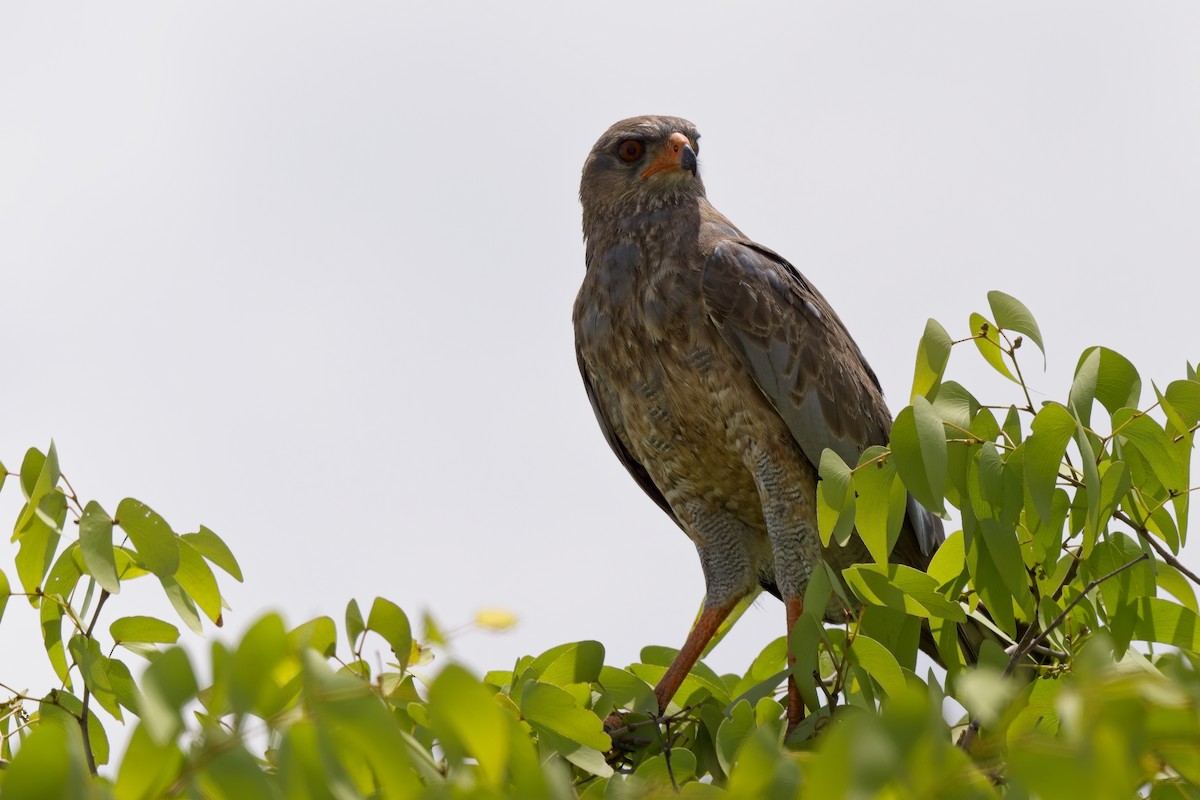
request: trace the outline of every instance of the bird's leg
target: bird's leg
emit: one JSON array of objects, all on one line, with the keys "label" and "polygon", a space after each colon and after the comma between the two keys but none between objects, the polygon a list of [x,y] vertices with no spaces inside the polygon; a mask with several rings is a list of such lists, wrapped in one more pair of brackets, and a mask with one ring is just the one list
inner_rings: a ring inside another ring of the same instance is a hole
[{"label": "bird's leg", "polygon": [[787,715],[789,733],[805,718],[805,705],[795,678],[791,671],[794,667],[796,659],[793,653],[793,644],[791,640],[796,624],[803,612],[804,605],[802,597],[788,597],[785,602],[786,608],[788,639],[788,651],[787,662],[789,669]]},{"label": "bird's leg", "polygon": [[[786,605],[789,668],[795,664],[791,639],[795,625],[803,612],[803,597],[813,568],[820,562],[821,553],[816,514],[816,492],[817,475],[811,464],[788,447],[770,449],[770,442],[763,442],[757,451],[751,450],[758,456],[752,462],[774,560],[776,585]],[[789,732],[804,719],[805,709],[795,678],[789,669],[787,714]]]},{"label": "bird's leg", "polygon": [[684,679],[690,671],[721,624],[738,602],[735,600],[728,604],[706,606],[691,629],[683,646],[654,689],[660,713],[664,712]]},{"label": "bird's leg", "polygon": [[660,712],[664,711],[677,690],[720,626],[737,604],[756,585],[756,578],[746,544],[753,536],[744,524],[724,510],[696,500],[681,507],[679,514],[695,543],[705,577],[706,601],[703,610],[691,629],[683,646],[654,690]]}]

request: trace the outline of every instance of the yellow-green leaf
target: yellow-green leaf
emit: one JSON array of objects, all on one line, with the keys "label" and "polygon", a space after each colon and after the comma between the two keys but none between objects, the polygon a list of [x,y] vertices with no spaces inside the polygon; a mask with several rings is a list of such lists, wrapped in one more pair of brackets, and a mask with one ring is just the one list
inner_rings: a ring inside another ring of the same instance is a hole
[{"label": "yellow-green leaf", "polygon": [[173,644],[178,640],[180,633],[174,625],[156,618],[147,616],[127,616],[115,620],[109,627],[110,634],[116,643],[132,642]]},{"label": "yellow-green leaf", "polygon": [[970,329],[976,346],[986,362],[998,372],[1013,382],[1017,382],[1006,364],[997,326],[978,313],[972,313],[969,319]]},{"label": "yellow-green leaf", "polygon": [[923,335],[919,343],[914,374],[914,380],[910,397],[910,402],[918,396],[924,396],[931,399],[936,395],[949,358],[952,345],[952,339],[941,324],[931,318],[927,322]]},{"label": "yellow-green leaf", "polygon": [[113,520],[95,500],[88,502],[80,519],[79,538],[82,556],[89,573],[103,589],[114,594],[120,592],[120,581],[117,573],[112,538]]},{"label": "yellow-green leaf", "polygon": [[147,569],[162,578],[174,576],[179,564],[179,554],[178,539],[167,522],[147,505],[131,498],[126,498],[120,502],[116,511],[118,524],[128,535],[141,561]]}]

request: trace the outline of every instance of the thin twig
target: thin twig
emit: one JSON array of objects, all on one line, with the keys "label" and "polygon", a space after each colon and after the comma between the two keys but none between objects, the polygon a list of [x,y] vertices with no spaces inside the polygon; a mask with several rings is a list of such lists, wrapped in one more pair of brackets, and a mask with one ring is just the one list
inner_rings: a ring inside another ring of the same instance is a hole
[{"label": "thin twig", "polygon": [[1135,530],[1141,538],[1149,544],[1167,564],[1173,567],[1190,579],[1195,584],[1200,585],[1200,576],[1189,569],[1181,562],[1155,538],[1151,536],[1145,527],[1136,523],[1122,511],[1118,510],[1113,514]]},{"label": "thin twig", "polygon": [[1009,357],[1013,364],[1018,382],[1021,387],[1027,403],[1027,410],[1031,413],[1035,413],[1033,402],[1015,354],[1016,347],[1007,335],[1004,329],[997,326],[997,335],[1003,337],[1008,346],[1008,349],[1001,348]]},{"label": "thin twig", "polygon": [[1146,552],[1108,573],[1089,582],[1084,588],[1042,632],[1037,634],[1029,643],[1023,645],[1011,656],[1008,664],[1003,674],[1007,676],[1012,674],[1018,664],[1027,656],[1034,646],[1040,645],[1051,633],[1065,621],[1070,611],[1077,605],[1094,589],[1104,582],[1150,557]]},{"label": "thin twig", "polygon": [[[91,695],[85,675],[84,680],[84,689],[82,697],[82,711],[79,719],[85,754],[91,775],[97,775],[97,767],[90,742],[90,735],[88,725],[90,699]],[[85,638],[90,638],[99,616],[101,610],[110,595],[108,591],[102,589],[101,594],[91,620],[84,634]]]},{"label": "thin twig", "polygon": [[[1035,626],[1030,626],[1012,654],[1002,674],[1004,678],[1011,675],[1019,663],[1025,659],[1034,648],[1038,646],[1056,629],[1064,622],[1071,611],[1093,590],[1106,581],[1150,557],[1146,552],[1112,571],[1089,582],[1083,589],[1044,630],[1039,633]],[[960,737],[957,746],[968,753],[978,735],[980,724],[977,718],[972,718],[969,724]]]}]

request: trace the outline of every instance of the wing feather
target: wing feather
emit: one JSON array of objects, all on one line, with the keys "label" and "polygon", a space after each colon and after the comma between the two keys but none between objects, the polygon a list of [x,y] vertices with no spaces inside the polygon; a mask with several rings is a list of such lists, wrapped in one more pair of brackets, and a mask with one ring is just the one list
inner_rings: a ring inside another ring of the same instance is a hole
[{"label": "wing feather", "polygon": [[577,344],[576,351],[578,365],[588,398],[605,439],[621,463],[650,498],[679,525],[679,521],[670,507],[664,495],[654,483],[646,469],[622,443],[609,419],[602,409],[585,362]]},{"label": "wing feather", "polygon": [[[887,443],[892,420],[878,380],[846,328],[823,296],[787,261],[769,249],[745,239],[725,239],[716,244],[706,262],[702,286],[704,301],[711,320],[783,419],[804,456],[816,467],[825,448],[830,448],[852,466],[869,445]],[[940,520],[910,498],[908,512],[909,538],[902,535],[896,555],[908,563],[924,563],[943,538]]]}]

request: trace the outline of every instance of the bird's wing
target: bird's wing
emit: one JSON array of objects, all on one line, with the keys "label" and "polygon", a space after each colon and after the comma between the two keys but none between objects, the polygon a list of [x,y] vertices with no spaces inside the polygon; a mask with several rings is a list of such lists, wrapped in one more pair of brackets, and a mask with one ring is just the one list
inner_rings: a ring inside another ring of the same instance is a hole
[{"label": "bird's wing", "polygon": [[678,524],[680,524],[663,494],[653,482],[645,468],[621,442],[600,403],[581,352],[577,345],[576,352],[578,364],[588,398],[605,439],[619,460],[638,484],[654,502]]},{"label": "bird's wing", "polygon": [[891,420],[877,379],[839,318],[821,295],[781,256],[748,240],[723,239],[707,259],[702,282],[703,296],[710,318],[784,420],[798,445],[815,467],[825,448],[831,448],[852,466],[868,445],[886,443]]},{"label": "bird's wing", "polygon": [[[840,319],[820,293],[787,261],[769,249],[745,239],[724,239],[715,246],[704,267],[702,290],[708,314],[728,344],[783,419],[804,455],[817,467],[824,449],[830,448],[852,467],[868,445],[886,444],[892,421],[878,380]],[[908,515],[916,540],[898,542],[898,550],[913,544],[927,557],[942,539],[940,521],[910,498]]]}]

